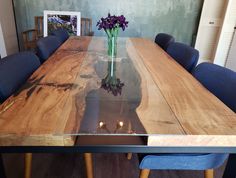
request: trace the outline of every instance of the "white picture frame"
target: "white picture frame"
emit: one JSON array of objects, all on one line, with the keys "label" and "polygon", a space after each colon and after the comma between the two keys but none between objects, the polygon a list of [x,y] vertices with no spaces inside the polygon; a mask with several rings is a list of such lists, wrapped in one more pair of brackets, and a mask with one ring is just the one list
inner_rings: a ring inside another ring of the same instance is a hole
[{"label": "white picture frame", "polygon": [[70,35],[80,36],[81,20],[81,14],[80,12],[66,11],[54,11],[44,10],[44,37],[48,36],[49,33],[50,35],[50,31],[54,30],[57,28],[66,28]]}]

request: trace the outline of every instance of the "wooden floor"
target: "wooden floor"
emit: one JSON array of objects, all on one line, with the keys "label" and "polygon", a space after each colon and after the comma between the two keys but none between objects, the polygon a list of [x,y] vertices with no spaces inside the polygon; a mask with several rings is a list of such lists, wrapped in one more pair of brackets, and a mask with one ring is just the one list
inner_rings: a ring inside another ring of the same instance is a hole
[{"label": "wooden floor", "polygon": [[[85,171],[83,156],[82,154],[34,154],[33,159],[33,173],[32,178],[86,178]],[[124,154],[94,154],[94,172],[95,178],[138,178],[139,174],[138,163],[138,159],[136,155],[133,156],[132,160],[127,160]],[[23,178],[23,158],[24,158],[22,154],[4,154],[3,157],[7,178]],[[150,178],[203,178],[203,171],[151,171]],[[215,178],[221,178],[222,176],[225,165],[216,170]]]}]

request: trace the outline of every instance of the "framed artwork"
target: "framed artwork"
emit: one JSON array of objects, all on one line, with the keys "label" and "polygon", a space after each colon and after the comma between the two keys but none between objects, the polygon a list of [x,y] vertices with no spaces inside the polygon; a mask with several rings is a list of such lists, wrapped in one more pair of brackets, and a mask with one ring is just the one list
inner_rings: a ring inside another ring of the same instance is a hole
[{"label": "framed artwork", "polygon": [[80,32],[81,14],[80,12],[62,11],[51,11],[45,10],[44,13],[44,37],[51,33],[54,30],[59,28],[63,28],[67,30],[70,35],[79,36],[80,36]]}]

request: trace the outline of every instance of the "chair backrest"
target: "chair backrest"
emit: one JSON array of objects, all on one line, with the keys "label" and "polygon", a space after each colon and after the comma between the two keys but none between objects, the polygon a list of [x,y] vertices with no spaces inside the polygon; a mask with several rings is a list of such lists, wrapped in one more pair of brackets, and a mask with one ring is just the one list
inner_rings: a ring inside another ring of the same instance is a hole
[{"label": "chair backrest", "polygon": [[217,97],[230,108],[235,112],[236,112],[236,72],[235,72],[231,70],[214,64],[208,63],[201,63],[193,70],[192,75],[205,87],[212,93]]},{"label": "chair backrest", "polygon": [[38,40],[37,45],[37,55],[39,56],[41,63],[42,63],[48,59],[51,55],[51,54],[55,52],[56,50],[61,44],[60,40],[55,36],[47,36],[49,37],[45,37]]},{"label": "chair backrest", "polygon": [[23,31],[22,33],[23,41],[24,49],[27,50],[31,50],[31,49],[35,50],[36,46],[37,38],[37,33],[35,29],[29,29],[31,30]]},{"label": "chair backrest", "polygon": [[93,36],[94,33],[92,31],[92,19],[88,18],[81,18],[81,36]]},{"label": "chair backrest", "polygon": [[67,30],[66,30],[62,28],[59,28],[57,29],[53,31],[52,31],[51,35],[55,36],[59,39],[61,43],[63,43],[69,38],[69,34],[68,34]]},{"label": "chair backrest", "polygon": [[37,36],[38,38],[42,38],[43,36],[43,16],[35,16],[35,29],[37,32]]},{"label": "chair backrest", "polygon": [[155,39],[155,43],[159,45],[162,49],[166,51],[168,47],[171,43],[175,42],[175,38],[172,36],[168,34],[163,33],[159,33],[159,35],[158,33]]},{"label": "chair backrest", "polygon": [[167,53],[173,58],[189,72],[190,72],[194,69],[197,64],[199,57],[199,51],[187,45],[181,43],[173,42],[175,43],[171,43],[167,49]]},{"label": "chair backrest", "polygon": [[0,100],[1,104],[3,102],[10,96],[20,88],[32,74],[40,65],[40,62],[37,56],[32,52],[22,52],[17,54],[11,55],[1,59],[0,62]]}]

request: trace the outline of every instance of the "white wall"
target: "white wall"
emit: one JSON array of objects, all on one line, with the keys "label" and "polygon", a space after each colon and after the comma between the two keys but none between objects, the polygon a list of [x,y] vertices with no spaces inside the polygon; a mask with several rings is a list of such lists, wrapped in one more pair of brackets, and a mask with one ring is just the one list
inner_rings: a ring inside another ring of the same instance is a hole
[{"label": "white wall", "polygon": [[1,58],[2,58],[6,56],[6,51],[5,44],[2,31],[1,24],[0,22],[0,54]]},{"label": "white wall", "polygon": [[13,10],[12,1],[10,0],[0,0],[0,20],[2,28],[3,36],[4,38],[7,55],[13,54],[17,52],[18,52],[18,48],[17,37],[16,32],[14,15]]}]

